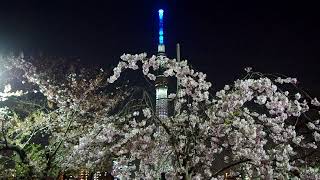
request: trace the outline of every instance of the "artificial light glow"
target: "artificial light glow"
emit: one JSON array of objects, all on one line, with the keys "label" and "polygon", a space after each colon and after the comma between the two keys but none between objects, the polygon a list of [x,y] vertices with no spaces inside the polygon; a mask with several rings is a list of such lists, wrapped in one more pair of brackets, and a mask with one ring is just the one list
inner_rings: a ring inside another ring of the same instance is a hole
[{"label": "artificial light glow", "polygon": [[163,9],[159,9],[158,14],[159,12],[159,18],[162,19],[163,19],[163,15],[164,11]]},{"label": "artificial light glow", "polygon": [[166,87],[159,87],[157,88],[156,89],[156,99],[167,99],[167,94],[168,88]]},{"label": "artificial light glow", "polygon": [[164,13],[163,9],[159,9],[158,14],[159,12],[159,44],[162,45],[164,44],[164,37],[163,22],[163,13]]},{"label": "artificial light glow", "polygon": [[164,44],[164,37],[163,36],[159,36],[159,44]]},{"label": "artificial light glow", "polygon": [[159,35],[162,36],[163,36],[164,32],[163,33],[163,29],[160,29],[159,31]]}]

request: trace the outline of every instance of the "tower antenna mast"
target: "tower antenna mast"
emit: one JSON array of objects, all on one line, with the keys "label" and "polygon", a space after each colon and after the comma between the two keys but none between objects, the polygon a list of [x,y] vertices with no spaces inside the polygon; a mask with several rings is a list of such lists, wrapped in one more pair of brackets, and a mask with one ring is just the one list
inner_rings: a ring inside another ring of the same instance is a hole
[{"label": "tower antenna mast", "polygon": [[158,48],[158,55],[165,55],[165,51],[164,38],[164,11],[163,9],[159,9],[158,11],[159,19],[159,33],[158,31],[159,35]]}]

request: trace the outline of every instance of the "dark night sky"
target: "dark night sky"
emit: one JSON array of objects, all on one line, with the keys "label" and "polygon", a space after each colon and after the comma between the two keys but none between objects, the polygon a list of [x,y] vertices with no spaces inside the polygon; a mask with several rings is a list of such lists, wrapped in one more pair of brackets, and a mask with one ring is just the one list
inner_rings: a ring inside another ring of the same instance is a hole
[{"label": "dark night sky", "polygon": [[99,64],[108,67],[115,66],[121,54],[126,53],[133,53],[146,52],[150,54],[156,53],[157,39],[157,9],[162,7],[165,11],[165,38],[168,57],[175,57],[175,43],[180,42],[182,50],[182,57],[188,59],[195,68],[207,73],[209,78],[217,88],[221,88],[225,83],[229,83],[242,74],[244,66],[252,66],[256,71],[276,73],[275,72],[297,77],[305,89],[314,94],[320,95],[320,78],[319,74],[320,42],[320,14],[317,5],[300,1],[296,4],[292,1],[279,1],[274,3],[270,1],[241,1],[237,0],[215,1],[199,1],[176,0],[166,1],[146,0],[106,1],[92,2],[68,1],[68,3],[55,1],[30,1],[22,3],[14,2],[0,2],[0,51],[18,51],[22,50],[27,53],[35,53],[41,51],[45,54],[49,55],[69,57],[79,57],[83,62]]}]

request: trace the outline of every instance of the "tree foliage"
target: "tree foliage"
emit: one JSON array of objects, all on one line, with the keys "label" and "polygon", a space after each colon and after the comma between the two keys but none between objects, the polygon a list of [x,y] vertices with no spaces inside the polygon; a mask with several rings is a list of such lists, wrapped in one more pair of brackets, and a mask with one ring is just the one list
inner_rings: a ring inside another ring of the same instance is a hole
[{"label": "tree foliage", "polygon": [[[246,76],[233,82],[214,94],[211,89],[211,83],[206,80],[206,75],[193,69],[184,61],[179,62],[162,56],[153,56],[149,58],[144,54],[134,55],[124,54],[111,75],[102,70],[79,70],[72,68],[58,75],[42,65],[37,68],[23,57],[7,57],[5,62],[9,71],[22,75],[22,84],[12,86],[4,82],[4,91],[0,93],[1,105],[0,115],[2,131],[0,138],[0,149],[5,155],[1,155],[1,162],[11,162],[11,167],[16,169],[21,175],[56,176],[63,171],[72,171],[86,168],[93,171],[104,169],[110,170],[116,176],[131,178],[155,179],[165,172],[166,179],[176,179],[180,177],[187,179],[222,179],[225,172],[236,178],[288,179],[293,178],[310,179],[319,179],[319,171],[317,162],[320,137],[319,112],[319,101],[298,88],[297,79],[283,76],[266,75],[247,69]],[[146,82],[152,84],[156,77],[156,72],[162,70],[164,77],[175,77],[180,85],[177,92],[169,95],[170,100],[174,103],[174,115],[167,118],[158,118],[154,111],[152,90],[145,87],[130,86],[120,78],[126,69],[141,70]]]}]

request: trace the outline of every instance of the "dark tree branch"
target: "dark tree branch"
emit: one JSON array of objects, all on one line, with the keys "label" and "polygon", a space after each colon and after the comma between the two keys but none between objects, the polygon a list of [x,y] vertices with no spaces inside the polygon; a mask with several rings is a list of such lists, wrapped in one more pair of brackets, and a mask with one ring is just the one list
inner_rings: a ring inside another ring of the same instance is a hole
[{"label": "dark tree branch", "polygon": [[17,146],[6,144],[5,146],[1,145],[0,146],[0,151],[13,151],[17,153],[20,158],[22,163],[27,164],[30,162],[27,160],[27,156],[25,151],[19,147]]},{"label": "dark tree branch", "polygon": [[243,163],[250,161],[252,160],[248,159],[243,159],[245,160],[241,160],[237,162],[235,162],[233,163],[228,165],[228,166],[225,167],[220,169],[220,170],[213,174],[215,175],[212,176],[216,176],[222,172],[232,167],[240,164]]},{"label": "dark tree branch", "polygon": [[292,162],[299,159],[303,159],[313,155],[313,154],[317,152],[317,150],[314,150],[312,151],[307,154],[303,156],[294,158],[295,159],[290,160],[290,162]]}]

